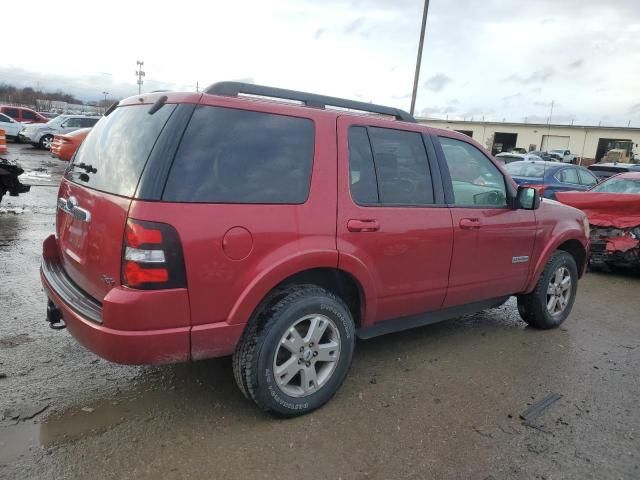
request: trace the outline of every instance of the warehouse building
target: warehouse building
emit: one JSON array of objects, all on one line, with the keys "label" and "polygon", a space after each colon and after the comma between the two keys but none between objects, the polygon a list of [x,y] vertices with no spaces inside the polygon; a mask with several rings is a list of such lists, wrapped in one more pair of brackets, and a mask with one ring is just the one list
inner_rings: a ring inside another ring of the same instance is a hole
[{"label": "warehouse building", "polygon": [[610,150],[616,148],[626,149],[628,153],[640,154],[640,128],[630,128],[595,126],[559,125],[495,122],[484,122],[426,119],[418,119],[419,122],[433,127],[458,131],[471,137],[489,149],[494,154],[508,151],[516,146],[530,151],[535,150],[568,149],[587,163],[600,160]]}]

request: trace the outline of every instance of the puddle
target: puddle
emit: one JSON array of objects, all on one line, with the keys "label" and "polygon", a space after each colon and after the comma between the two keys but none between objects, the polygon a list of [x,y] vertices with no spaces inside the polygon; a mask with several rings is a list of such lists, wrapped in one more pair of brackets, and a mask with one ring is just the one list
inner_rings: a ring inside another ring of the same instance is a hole
[{"label": "puddle", "polygon": [[133,417],[138,417],[155,409],[174,402],[176,398],[161,400],[160,392],[145,392],[144,396],[120,400],[102,400],[83,407],[75,407],[61,413],[54,413],[40,421],[29,420],[6,426],[0,426],[0,464],[7,463],[35,447],[48,447],[74,441],[84,437],[102,433]]}]

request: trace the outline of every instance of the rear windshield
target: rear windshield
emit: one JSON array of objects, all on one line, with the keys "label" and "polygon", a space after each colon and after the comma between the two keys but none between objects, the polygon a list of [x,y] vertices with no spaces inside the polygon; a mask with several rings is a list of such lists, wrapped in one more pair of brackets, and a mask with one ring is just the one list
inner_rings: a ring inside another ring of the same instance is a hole
[{"label": "rear windshield", "polygon": [[314,124],[308,119],[251,111],[209,106],[198,106],[185,132],[170,172],[162,200],[180,202],[297,204],[303,203],[308,196],[314,149]]},{"label": "rear windshield", "polygon": [[627,194],[640,194],[640,180],[628,178],[612,178],[598,185],[592,189],[593,192]]},{"label": "rear windshield", "polygon": [[99,190],[131,198],[134,194],[142,171],[158,136],[176,106],[168,103],[151,115],[148,113],[151,105],[138,105],[119,107],[108,116],[101,118],[79,148],[66,174],[66,178],[74,182]]},{"label": "rear windshield", "polygon": [[544,175],[545,169],[544,165],[537,164],[525,162],[516,162],[514,163],[510,163],[505,166],[505,168],[510,175],[513,176],[533,178],[542,178]]}]

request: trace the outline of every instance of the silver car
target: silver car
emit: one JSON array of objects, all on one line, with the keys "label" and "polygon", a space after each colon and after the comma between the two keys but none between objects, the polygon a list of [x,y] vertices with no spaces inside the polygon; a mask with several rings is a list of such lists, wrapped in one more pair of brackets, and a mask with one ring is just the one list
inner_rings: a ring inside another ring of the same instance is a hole
[{"label": "silver car", "polygon": [[55,134],[65,134],[82,128],[93,127],[101,117],[97,116],[71,115],[60,115],[45,124],[31,124],[25,127],[19,134],[20,140],[26,143],[30,143],[39,148],[50,149]]}]

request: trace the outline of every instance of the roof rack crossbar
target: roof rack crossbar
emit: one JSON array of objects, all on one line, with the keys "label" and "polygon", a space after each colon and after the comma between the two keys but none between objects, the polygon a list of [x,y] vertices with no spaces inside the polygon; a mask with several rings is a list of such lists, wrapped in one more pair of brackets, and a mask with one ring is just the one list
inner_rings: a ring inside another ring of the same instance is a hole
[{"label": "roof rack crossbar", "polygon": [[309,107],[323,108],[330,107],[336,107],[390,116],[403,121],[416,123],[415,118],[406,111],[396,108],[339,98],[291,90],[232,81],[224,81],[213,84],[206,88],[205,93],[224,96],[237,96],[240,94],[244,94],[292,100],[298,101]]}]

